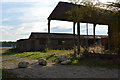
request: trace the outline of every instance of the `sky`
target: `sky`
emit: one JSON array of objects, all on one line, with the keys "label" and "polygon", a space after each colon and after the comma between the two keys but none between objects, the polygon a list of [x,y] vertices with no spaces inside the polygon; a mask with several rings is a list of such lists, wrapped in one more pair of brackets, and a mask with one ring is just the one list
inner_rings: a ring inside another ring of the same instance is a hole
[{"label": "sky", "polygon": [[[0,41],[16,41],[16,40],[29,38],[31,32],[47,32],[47,19],[50,14],[58,3],[60,1],[69,2],[69,0],[2,0],[0,4],[1,5],[0,8]],[[72,28],[73,24],[72,22],[58,21],[53,20],[52,22],[51,20],[51,33],[72,33]],[[97,25],[96,30],[96,35],[107,35],[108,26],[106,25]],[[86,35],[86,23],[80,23],[81,27],[81,35]],[[89,35],[91,35],[93,34],[93,30],[92,28],[93,24],[88,24],[89,28],[88,30]],[[110,1],[115,1],[113,0],[98,0],[104,3]],[[88,0],[83,0],[86,1]]]}]

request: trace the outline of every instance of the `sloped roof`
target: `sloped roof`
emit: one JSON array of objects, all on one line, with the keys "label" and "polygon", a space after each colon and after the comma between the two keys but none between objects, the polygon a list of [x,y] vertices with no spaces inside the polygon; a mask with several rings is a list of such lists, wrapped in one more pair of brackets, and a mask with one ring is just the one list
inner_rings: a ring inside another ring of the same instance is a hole
[{"label": "sloped roof", "polygon": [[[79,7],[83,5],[76,5],[71,3],[63,2],[59,2],[55,8],[50,15],[49,14],[48,20],[55,20],[68,21],[74,21],[69,18],[68,19],[69,16],[65,13],[67,12],[74,8],[74,7],[79,6]],[[94,14],[92,16],[88,18],[87,16],[87,19],[85,15],[84,18],[79,22],[90,23],[103,24],[108,24],[112,21],[109,21],[112,19],[107,19],[106,21],[105,17],[110,18],[112,17],[110,16],[106,16],[103,14],[98,15]],[[89,16],[89,13],[88,14]]]}]

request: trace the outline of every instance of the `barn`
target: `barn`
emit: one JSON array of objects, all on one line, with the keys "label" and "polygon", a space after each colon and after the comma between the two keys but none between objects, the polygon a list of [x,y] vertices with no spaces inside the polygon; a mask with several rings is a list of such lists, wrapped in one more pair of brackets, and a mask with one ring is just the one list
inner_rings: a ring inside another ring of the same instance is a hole
[{"label": "barn", "polygon": [[[21,51],[41,51],[45,50],[49,45],[49,49],[55,49],[53,50],[60,49],[73,49],[74,47],[73,34],[57,33],[53,33],[47,34],[49,33],[32,32],[29,38],[27,39],[23,39],[17,40],[17,45],[16,45],[18,50]],[[79,36],[81,37],[80,43],[81,41],[81,46],[86,47],[84,46],[89,46],[93,44],[93,36],[91,35],[83,35]],[[96,40],[97,44],[101,45],[102,43],[103,45],[106,44],[102,42],[106,39],[103,39],[108,37],[106,36],[102,36],[98,35],[97,37],[96,35]],[[50,40],[49,44],[50,43],[47,47],[47,42],[48,36]],[[76,36],[75,40],[76,39],[77,42],[77,35],[74,36]],[[85,43],[87,42],[88,44]]]},{"label": "barn", "polygon": [[[51,49],[71,49],[76,46],[77,46],[78,50],[78,53],[80,53],[80,45],[85,47],[86,41],[88,45],[96,43],[99,43],[105,46],[107,45],[109,49],[113,46],[110,46],[113,44],[111,39],[114,31],[112,31],[114,27],[114,23],[112,23],[114,19],[116,20],[119,18],[116,18],[117,16],[106,15],[101,13],[99,15],[94,12],[92,12],[92,16],[91,17],[85,16],[82,17],[84,18],[79,21],[75,21],[69,18],[69,17],[70,16],[65,13],[69,11],[75,7],[81,7],[81,5],[78,5],[66,2],[59,2],[55,8],[49,16],[48,19],[48,33],[31,33],[30,37],[27,39],[22,39],[17,41],[17,49],[18,49],[22,51],[36,51],[48,48]],[[51,33],[50,30],[50,24],[51,20],[67,21],[72,22],[73,22],[73,34],[55,33]],[[93,35],[80,35],[80,22],[85,23],[92,23],[93,25]],[[95,33],[95,28],[97,24],[108,25],[108,36],[97,36]],[[77,27],[77,33],[76,35],[75,33],[75,27]],[[105,11],[107,11],[106,9]],[[77,23],[77,26],[76,25]]]}]

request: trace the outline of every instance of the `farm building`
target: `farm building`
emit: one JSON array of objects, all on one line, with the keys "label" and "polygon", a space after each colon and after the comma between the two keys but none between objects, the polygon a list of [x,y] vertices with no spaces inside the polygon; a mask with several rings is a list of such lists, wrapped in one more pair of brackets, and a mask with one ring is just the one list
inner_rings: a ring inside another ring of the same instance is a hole
[{"label": "farm building", "polygon": [[[73,34],[69,34],[57,33],[49,33],[51,34],[45,33],[37,33],[33,32],[35,33],[31,33],[30,37],[27,39],[22,39],[17,41],[17,49],[20,51],[40,51],[46,49],[47,42],[48,36],[50,40],[49,46],[49,49],[73,49],[74,45],[73,36]],[[89,35],[83,35],[79,36],[81,37],[80,43],[81,41],[81,46],[85,47],[85,45],[88,45],[89,46],[93,44],[93,36]],[[107,44],[103,41],[108,37],[106,36],[96,36],[96,43],[101,45],[101,44],[105,45],[104,44],[106,45]],[[75,37],[77,41],[77,34]],[[88,44],[85,43],[88,42]]]},{"label": "farm building", "polygon": [[[81,28],[80,24],[81,22],[84,23],[89,23],[93,24],[93,30],[94,44],[95,42],[95,37],[96,33],[95,35],[96,25],[99,24],[104,25],[108,25],[108,49],[111,50],[116,48],[114,47],[118,45],[118,47],[120,43],[119,39],[120,35],[119,36],[120,31],[119,27],[120,21],[119,23],[120,19],[119,21],[120,17],[120,11],[118,11],[118,13],[115,13],[110,10],[106,10],[101,8],[97,8],[96,6],[95,10],[91,8],[89,7],[91,6],[85,6],[77,4],[74,4],[66,2],[59,2],[58,5],[57,5],[49,16],[48,19],[48,33],[50,33],[50,24],[52,20],[65,21],[73,22],[73,35],[75,35],[75,27],[77,27],[77,35],[79,35],[80,35],[80,26]],[[83,15],[82,12],[78,11],[75,12],[74,8],[75,9],[80,9],[82,8],[86,9],[87,12],[83,12],[85,13]],[[78,40],[77,38],[78,42],[77,44],[78,48],[78,53],[80,53],[79,44],[80,46],[80,37],[78,36]],[[78,14],[82,14],[82,19],[81,17],[80,19]],[[71,14],[67,14],[68,12],[73,13]],[[96,9],[99,11],[98,13],[96,10]],[[77,14],[76,16],[73,14]],[[77,26],[74,25],[78,24],[77,25]],[[71,17],[72,14],[72,19]],[[92,16],[89,16],[90,15]]]},{"label": "farm building", "polygon": [[[78,53],[80,53],[80,45],[85,47],[87,42],[88,46],[91,44],[97,43],[101,44],[109,49],[111,49],[115,44],[111,41],[113,41],[112,37],[113,35],[118,33],[119,32],[114,32],[114,24],[116,24],[116,26],[120,26],[118,24],[112,22],[118,21],[118,16],[112,16],[111,14],[107,15],[103,13],[97,14],[97,12],[90,10],[88,11],[91,12],[86,14],[91,14],[91,17],[87,16],[88,15],[83,15],[83,18],[78,21],[73,20],[75,19],[69,19],[70,15],[66,14],[66,12],[70,11],[75,7],[81,7],[81,5],[72,4],[72,3],[63,2],[59,2],[55,8],[49,16],[48,19],[48,33],[31,33],[29,39],[22,39],[17,41],[17,48],[21,51],[36,51],[41,50],[46,48],[53,49],[70,49],[76,46],[77,46],[78,50]],[[73,34],[64,34],[54,33],[50,33],[50,24],[51,20],[67,21],[72,22],[73,22]],[[93,35],[80,35],[80,22],[85,23],[92,23],[93,25]],[[95,29],[97,24],[106,25],[108,25],[108,37],[106,36],[97,36],[95,33]],[[111,11],[100,9],[101,11],[113,13]],[[75,33],[75,27],[77,27],[77,33],[76,35]],[[116,30],[118,30],[117,28]],[[77,26],[76,25],[77,23]]]}]

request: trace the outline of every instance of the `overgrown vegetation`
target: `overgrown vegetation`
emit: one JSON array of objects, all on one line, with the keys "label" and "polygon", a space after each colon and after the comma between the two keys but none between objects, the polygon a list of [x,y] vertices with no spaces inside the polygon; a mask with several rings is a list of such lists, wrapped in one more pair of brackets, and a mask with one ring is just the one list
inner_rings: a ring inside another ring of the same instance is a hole
[{"label": "overgrown vegetation", "polygon": [[[78,4],[79,7],[75,7],[69,11],[65,13],[70,16],[68,18],[75,22],[79,22],[85,19],[88,19],[89,21],[89,17],[94,23],[99,22],[99,21],[104,23],[104,22],[110,26],[108,33],[111,38],[110,40],[109,38],[110,43],[111,43],[110,45],[112,50],[116,51],[119,55],[120,53],[120,26],[119,28],[120,22],[120,0],[114,0],[114,2],[109,2],[105,4],[103,4],[100,2],[98,1],[100,0],[89,0],[80,2],[80,0],[68,0],[70,1],[74,4]],[[99,18],[100,16],[100,20]]]},{"label": "overgrown vegetation", "polygon": [[[72,59],[72,61],[72,65],[86,66],[93,67],[99,67],[114,68],[119,68],[120,70],[120,66],[118,66],[118,62],[120,62],[120,59],[117,59],[119,60],[113,58],[113,59],[106,57],[107,58],[103,57],[105,58],[97,57],[99,58],[91,57],[92,58],[83,56],[79,57],[78,55],[76,59],[73,59],[71,58],[73,58],[72,55],[73,57],[73,52],[75,51],[71,50],[50,50],[47,52],[21,52],[21,53],[10,51],[12,50],[7,50],[9,51],[4,51],[6,52],[2,53],[3,57],[5,55],[16,57],[31,59],[38,59],[43,58],[53,62],[56,62],[57,64],[57,58],[62,55],[65,55],[69,57],[71,60]],[[8,61],[11,62],[16,62],[16,60],[10,60],[12,61]],[[83,52],[85,51],[84,48],[82,48]],[[78,59],[82,57],[83,57],[82,59]],[[94,53],[89,52],[92,54]],[[96,48],[95,50],[97,50]],[[87,54],[86,52],[85,54]],[[94,54],[96,54],[95,52]],[[99,54],[101,54],[100,52]]]},{"label": "overgrown vegetation", "polygon": [[22,52],[20,53],[9,50],[6,51],[2,53],[3,57],[5,55],[7,55],[15,57],[25,58],[34,59],[38,59],[43,58],[51,61],[55,61],[57,57],[61,56],[62,55],[67,55],[68,56],[73,53],[73,50],[50,50],[47,52]]}]

